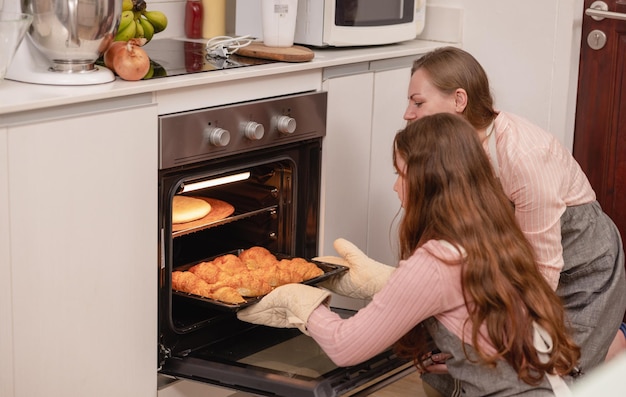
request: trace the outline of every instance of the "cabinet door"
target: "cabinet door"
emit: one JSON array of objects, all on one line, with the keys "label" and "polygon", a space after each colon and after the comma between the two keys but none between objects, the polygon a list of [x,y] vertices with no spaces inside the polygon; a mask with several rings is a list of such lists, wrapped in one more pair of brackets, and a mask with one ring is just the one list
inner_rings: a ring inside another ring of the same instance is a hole
[{"label": "cabinet door", "polygon": [[368,223],[368,200],[371,142],[371,126],[374,73],[359,73],[359,74],[327,79],[322,86],[328,93],[327,133],[323,145],[323,171],[321,208],[322,212],[320,244],[320,255],[336,255],[332,242],[339,237],[346,238],[362,249],[366,250]]},{"label": "cabinet door", "polygon": [[156,394],[157,318],[157,164],[157,106],[148,106],[98,110],[89,114],[71,114],[9,128],[7,137],[10,252],[9,275],[12,289],[13,379],[15,397],[62,396],[74,397],[147,396]]},{"label": "cabinet door", "polygon": [[396,132],[406,125],[403,116],[407,103],[407,91],[410,78],[410,66],[400,68],[375,72],[374,84],[370,170],[370,177],[368,199],[368,222],[367,251],[368,255],[383,263],[394,265],[398,262],[397,247],[398,225],[401,207],[400,202],[393,188],[396,178],[393,162],[393,142]]},{"label": "cabinet door", "polygon": [[[351,70],[338,69],[339,74],[326,79],[322,87],[328,92],[327,136],[324,141],[320,249],[321,255],[337,255],[332,245],[335,239],[341,237],[348,239],[375,260],[391,265],[397,265],[397,229],[393,221],[400,208],[400,204],[393,187],[395,176],[392,159],[392,146],[395,133],[405,124],[402,118],[406,103],[406,92],[410,75],[411,59],[402,58],[398,67],[398,59],[368,63],[365,67],[358,65]],[[335,295],[332,299],[333,306],[358,309],[365,304],[365,300],[351,299]]]},{"label": "cabinet door", "polygon": [[0,276],[0,296],[0,353],[0,396],[13,396],[14,386],[12,377],[13,371],[13,332],[11,320],[13,313],[11,302],[11,288],[10,247],[9,228],[10,224],[9,219],[8,178],[8,164],[6,160],[8,157],[7,140],[8,134],[7,128],[0,128]]},{"label": "cabinet door", "polygon": [[[347,239],[366,252],[367,248],[368,222],[368,202],[371,142],[373,90],[374,74],[368,72],[326,79],[323,87],[328,93],[327,134],[323,142],[320,240],[320,255],[338,255],[333,247],[334,240],[341,237]],[[334,295],[332,299],[332,306],[357,310],[365,305],[365,300]]]},{"label": "cabinet door", "polygon": [[324,89],[328,91],[327,135],[324,142],[321,254],[335,255],[332,244],[335,238],[342,237],[351,241],[374,259],[392,265],[397,264],[397,224],[394,220],[400,209],[400,203],[393,188],[396,176],[392,160],[392,146],[395,133],[405,125],[403,118],[411,65],[413,57],[371,62],[364,68],[344,71],[340,69],[338,77],[332,76],[324,81]]}]

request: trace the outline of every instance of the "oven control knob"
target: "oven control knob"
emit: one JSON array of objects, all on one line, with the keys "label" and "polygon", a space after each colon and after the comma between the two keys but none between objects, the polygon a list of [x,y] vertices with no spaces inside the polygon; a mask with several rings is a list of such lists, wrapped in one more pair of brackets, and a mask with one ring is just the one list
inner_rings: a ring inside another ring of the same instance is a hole
[{"label": "oven control knob", "polygon": [[295,119],[288,116],[279,116],[276,121],[276,125],[279,132],[285,134],[292,134],[296,129],[296,121]]},{"label": "oven control knob", "polygon": [[223,147],[228,145],[230,141],[230,131],[217,127],[207,127],[204,131],[205,137],[211,145],[219,147]]},{"label": "oven control knob", "polygon": [[264,128],[262,124],[257,123],[253,121],[248,121],[242,125],[242,131],[245,137],[251,140],[259,140],[263,138],[264,134]]}]

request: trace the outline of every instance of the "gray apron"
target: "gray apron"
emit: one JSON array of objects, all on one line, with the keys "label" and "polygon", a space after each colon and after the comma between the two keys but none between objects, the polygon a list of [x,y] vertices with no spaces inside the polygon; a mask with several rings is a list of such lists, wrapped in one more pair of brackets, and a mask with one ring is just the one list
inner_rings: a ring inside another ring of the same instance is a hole
[{"label": "gray apron", "polygon": [[[425,373],[421,379],[446,396],[518,396],[522,395],[533,396],[554,396],[552,387],[546,377],[537,387],[527,384],[519,379],[516,371],[506,362],[500,361],[494,369],[471,361],[466,358],[465,353],[474,361],[478,356],[473,347],[467,344],[463,344],[461,340],[438,321],[432,317],[423,322],[434,341],[440,350],[450,353],[453,357],[446,361],[450,375],[441,375]],[[566,383],[571,383],[571,377],[564,378]]]},{"label": "gray apron", "polygon": [[[602,210],[598,201],[586,204],[568,207],[560,219],[564,266],[561,272],[556,294],[562,298],[575,342],[581,347],[580,371],[586,372],[603,362],[610,346],[622,322],[626,308],[626,280],[624,264],[624,253],[620,234],[615,224]],[[499,177],[499,167],[496,148],[496,136],[493,123],[487,129],[488,149],[494,171]]]},{"label": "gray apron", "polygon": [[561,217],[561,229],[564,263],[556,293],[562,298],[568,319],[571,323],[574,340],[581,348],[580,370],[587,372],[603,362],[609,347],[620,327],[626,308],[626,283],[624,263],[624,253],[619,232],[612,220],[604,213],[596,201],[585,205],[569,207]]}]

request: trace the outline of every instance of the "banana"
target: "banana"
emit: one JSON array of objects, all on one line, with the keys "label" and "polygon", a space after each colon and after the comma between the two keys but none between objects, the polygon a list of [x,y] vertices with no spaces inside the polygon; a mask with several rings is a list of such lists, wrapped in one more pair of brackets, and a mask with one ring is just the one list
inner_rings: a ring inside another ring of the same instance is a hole
[{"label": "banana", "polygon": [[134,6],[134,10],[139,12],[143,12],[145,11],[147,7],[147,2],[146,4],[145,0],[133,0]]},{"label": "banana", "polygon": [[131,11],[123,11],[121,15],[119,24],[117,29],[117,33],[125,29],[134,19],[134,13]]},{"label": "banana", "polygon": [[132,0],[123,0],[122,7],[122,11],[132,11],[134,7],[134,4]]},{"label": "banana", "polygon": [[135,38],[143,38],[144,36],[144,30],[142,25],[139,19],[136,19],[135,22],[136,25]]},{"label": "banana", "polygon": [[123,10],[119,22],[115,41],[127,41],[132,38],[145,38],[147,42],[151,40],[155,34],[161,32],[167,27],[168,21],[166,16],[163,12],[157,11],[146,11],[146,0],[123,0],[122,6]]},{"label": "banana", "polygon": [[133,21],[130,23],[122,30],[117,29],[119,30],[118,31],[115,37],[114,41],[127,41],[135,37],[137,24]]},{"label": "banana", "polygon": [[152,24],[146,19],[144,17],[140,17],[139,20],[143,30],[143,36],[147,41],[145,42],[149,42],[153,37],[155,32],[155,30]]},{"label": "banana", "polygon": [[167,76],[167,72],[163,66],[157,62],[151,60],[151,67],[152,65],[154,71],[153,76],[154,77],[162,77]]},{"label": "banana", "polygon": [[154,28],[154,34],[158,33],[162,31],[167,27],[168,21],[166,16],[163,12],[157,11],[146,11],[142,13],[146,18],[152,25]]},{"label": "banana", "polygon": [[155,70],[153,65],[151,61],[150,67],[147,73],[146,74],[142,79],[149,79],[154,76],[154,74]]}]

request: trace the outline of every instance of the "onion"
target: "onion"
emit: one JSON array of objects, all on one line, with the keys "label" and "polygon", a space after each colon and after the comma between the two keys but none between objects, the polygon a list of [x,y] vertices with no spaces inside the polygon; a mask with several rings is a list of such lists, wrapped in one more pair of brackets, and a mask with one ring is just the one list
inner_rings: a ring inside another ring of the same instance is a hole
[{"label": "onion", "polygon": [[105,34],[103,39],[98,47],[98,50],[99,54],[103,54],[114,40],[114,36],[113,33],[109,32]]},{"label": "onion", "polygon": [[113,41],[109,46],[105,52],[103,58],[105,66],[113,71],[114,71],[113,61],[117,53],[124,48],[127,43],[122,41]]},{"label": "onion", "polygon": [[136,45],[130,41],[116,50],[114,47],[111,56],[113,59],[113,70],[119,77],[125,80],[134,81],[142,79],[148,72],[150,68],[150,60],[146,52],[140,46]]}]

